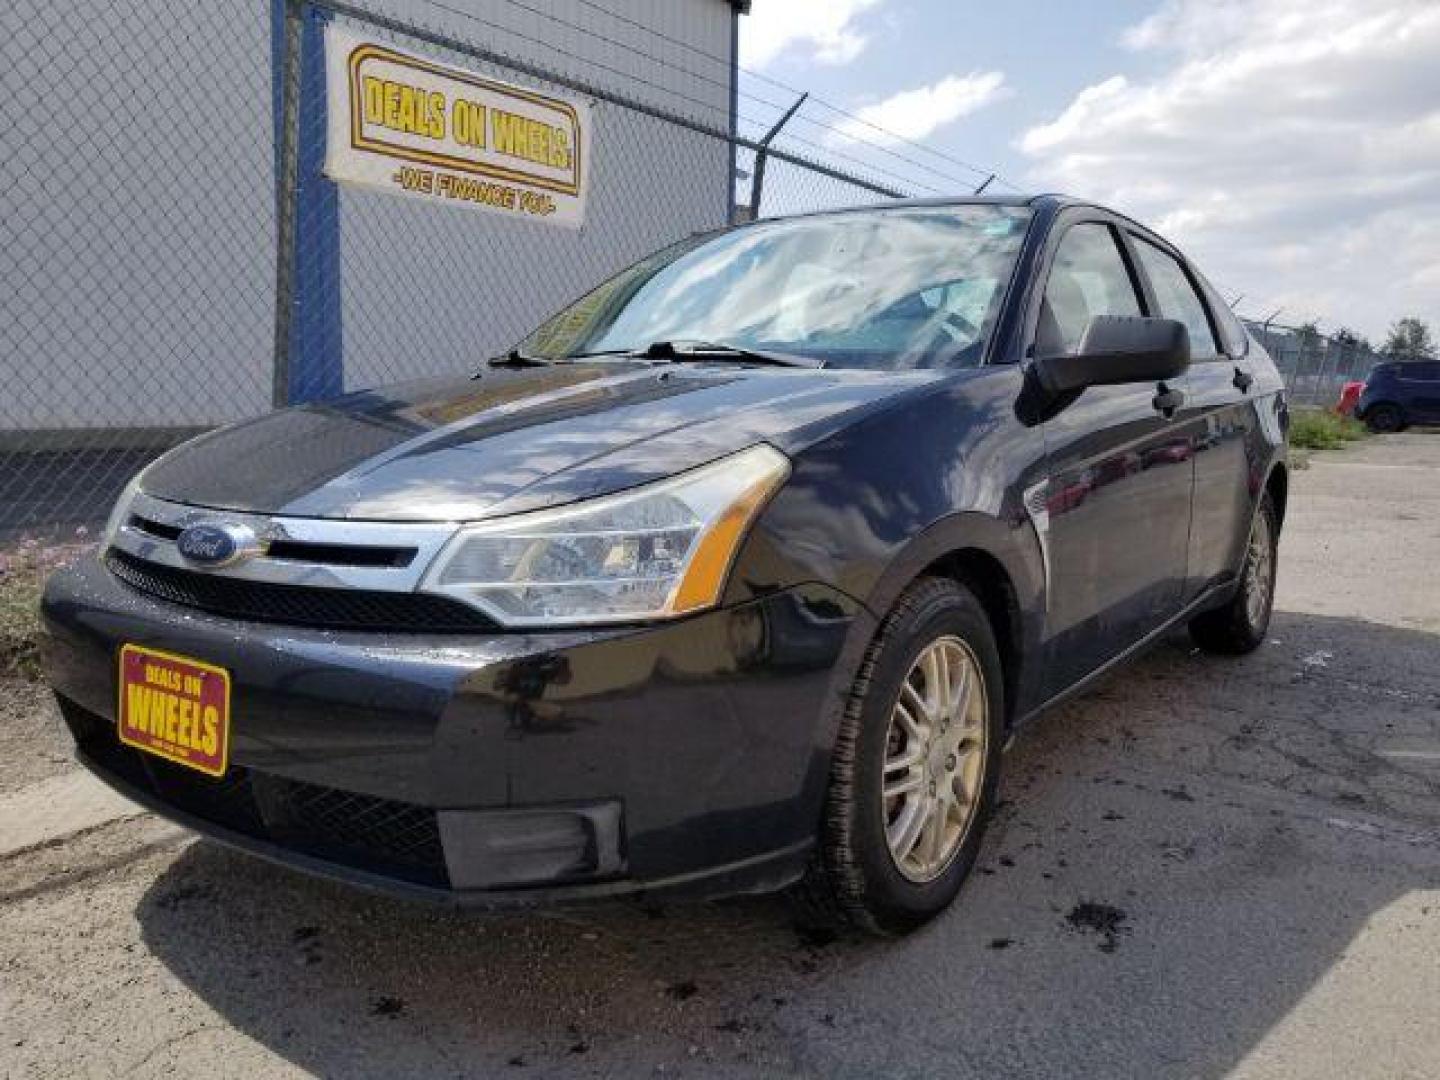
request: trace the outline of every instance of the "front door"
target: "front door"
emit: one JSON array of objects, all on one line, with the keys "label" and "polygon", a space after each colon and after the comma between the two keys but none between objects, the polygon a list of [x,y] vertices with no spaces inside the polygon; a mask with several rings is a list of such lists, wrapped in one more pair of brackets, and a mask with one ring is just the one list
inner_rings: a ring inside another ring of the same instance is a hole
[{"label": "front door", "polygon": [[[1151,383],[1089,388],[1044,425],[1049,476],[1044,495],[1048,563],[1046,679],[1050,693],[1061,691],[1145,636],[1178,611],[1184,579],[1190,522],[1193,464],[1190,443],[1165,406],[1162,390],[1185,391],[1183,377],[1164,387]],[[1111,223],[1085,220],[1069,226],[1059,240],[1048,273],[1035,334],[1036,352],[1077,351],[1088,320],[1097,315],[1137,316],[1147,314],[1136,275]]]}]

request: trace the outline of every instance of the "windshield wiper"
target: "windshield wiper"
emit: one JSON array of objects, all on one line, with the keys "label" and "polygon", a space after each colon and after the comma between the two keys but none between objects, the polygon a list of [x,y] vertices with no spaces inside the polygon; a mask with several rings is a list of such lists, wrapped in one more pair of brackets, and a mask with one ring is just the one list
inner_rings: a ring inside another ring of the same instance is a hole
[{"label": "windshield wiper", "polygon": [[728,361],[769,364],[780,366],[818,369],[824,366],[824,360],[784,353],[758,350],[726,343],[703,341],[677,340],[673,341],[663,340],[654,342],[640,349],[607,351],[599,353],[579,354],[566,359],[575,359],[609,355],[619,355],[652,360],[669,360],[673,362],[698,361]]},{"label": "windshield wiper", "polygon": [[564,359],[568,361],[593,359],[611,357],[634,357],[638,355],[635,350],[627,348],[592,351],[565,354]]},{"label": "windshield wiper", "polygon": [[549,366],[553,361],[546,358],[522,352],[517,348],[513,348],[503,355],[492,357],[487,361],[488,366],[495,367],[534,367]]}]

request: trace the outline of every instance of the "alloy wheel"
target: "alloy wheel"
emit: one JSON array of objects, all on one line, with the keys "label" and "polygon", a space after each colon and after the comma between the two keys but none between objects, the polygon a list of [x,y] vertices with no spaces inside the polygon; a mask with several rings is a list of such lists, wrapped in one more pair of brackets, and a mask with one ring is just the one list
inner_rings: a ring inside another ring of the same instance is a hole
[{"label": "alloy wheel", "polygon": [[1244,586],[1246,616],[1251,627],[1259,629],[1264,626],[1269,605],[1271,601],[1274,570],[1274,555],[1270,522],[1267,513],[1261,512],[1257,517],[1252,531],[1247,554],[1247,569]]},{"label": "alloy wheel", "polygon": [[904,680],[890,716],[885,749],[882,805],[887,843],[896,868],[908,880],[921,884],[936,879],[946,870],[965,841],[979,806],[985,770],[988,704],[980,666],[971,648],[957,636],[947,635],[934,640],[919,653]]}]

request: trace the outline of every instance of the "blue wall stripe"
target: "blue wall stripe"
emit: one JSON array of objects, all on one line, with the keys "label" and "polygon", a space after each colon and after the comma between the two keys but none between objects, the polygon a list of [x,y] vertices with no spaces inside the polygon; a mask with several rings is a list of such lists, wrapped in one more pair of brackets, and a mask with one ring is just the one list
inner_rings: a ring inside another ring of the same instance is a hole
[{"label": "blue wall stripe", "polygon": [[294,403],[327,399],[343,393],[343,338],[341,326],[339,200],[337,186],[323,176],[327,121],[324,49],[324,29],[331,15],[307,5],[304,15],[301,64],[295,264],[295,310],[291,325],[289,402]]},{"label": "blue wall stripe", "polygon": [[[323,31],[330,14],[305,5],[302,9],[301,60],[294,263],[292,267],[292,308],[289,339],[289,376],[284,399],[291,404],[330,398],[343,393],[343,342],[340,293],[339,203],[336,185],[323,176],[327,119]],[[281,147],[283,138],[287,49],[285,26],[287,0],[271,0],[271,37],[273,153],[277,206],[282,195]]]}]

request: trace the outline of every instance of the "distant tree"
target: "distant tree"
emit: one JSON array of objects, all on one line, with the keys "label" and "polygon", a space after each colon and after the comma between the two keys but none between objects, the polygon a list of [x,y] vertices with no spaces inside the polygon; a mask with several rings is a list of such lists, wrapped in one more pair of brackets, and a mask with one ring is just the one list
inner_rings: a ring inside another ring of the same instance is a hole
[{"label": "distant tree", "polygon": [[1401,361],[1434,359],[1437,354],[1437,347],[1429,327],[1423,320],[1413,316],[1408,316],[1399,319],[1391,326],[1382,353],[1388,358]]},{"label": "distant tree", "polygon": [[1342,356],[1347,357],[1371,353],[1373,348],[1370,342],[1366,337],[1347,327],[1342,327],[1335,332],[1333,339],[1335,346],[1339,348]]},{"label": "distant tree", "polygon": [[1322,347],[1322,336],[1315,321],[1307,321],[1296,328],[1294,332],[1298,347],[1297,372],[1304,373],[1312,373],[1315,366],[1319,364]]},{"label": "distant tree", "polygon": [[1332,338],[1332,347],[1338,351],[1334,364],[1336,373],[1347,375],[1360,374],[1360,366],[1372,363],[1373,349],[1370,342],[1362,335],[1347,327],[1342,327],[1335,332]]}]

